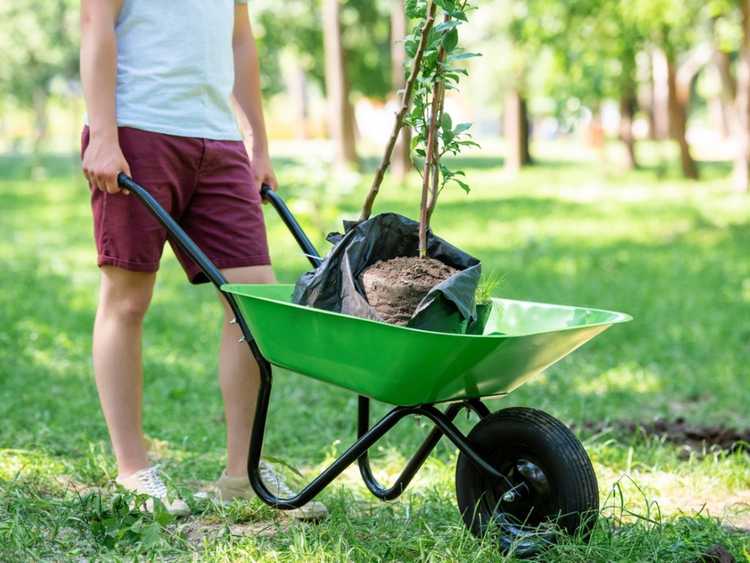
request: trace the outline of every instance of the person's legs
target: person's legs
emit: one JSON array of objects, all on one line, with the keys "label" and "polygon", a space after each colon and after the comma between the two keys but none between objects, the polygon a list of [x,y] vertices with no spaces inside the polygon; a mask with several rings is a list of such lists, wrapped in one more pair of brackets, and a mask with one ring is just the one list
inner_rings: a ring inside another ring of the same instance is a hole
[{"label": "person's legs", "polygon": [[[253,423],[260,379],[258,365],[244,342],[239,342],[242,335],[238,325],[230,323],[234,315],[225,300],[221,298],[225,311],[221,340],[219,362],[219,380],[224,403],[227,431],[227,457],[226,474],[231,477],[246,477],[249,442]],[[271,266],[252,266],[222,270],[225,276],[230,283],[275,283],[275,277]]]},{"label": "person's legs", "polygon": [[100,298],[95,320],[93,342],[93,361],[97,387],[103,412],[108,428],[120,476],[126,477],[149,466],[142,431],[142,396],[143,380],[141,350],[142,323],[150,302],[156,274],[129,271],[113,266],[101,266]]}]

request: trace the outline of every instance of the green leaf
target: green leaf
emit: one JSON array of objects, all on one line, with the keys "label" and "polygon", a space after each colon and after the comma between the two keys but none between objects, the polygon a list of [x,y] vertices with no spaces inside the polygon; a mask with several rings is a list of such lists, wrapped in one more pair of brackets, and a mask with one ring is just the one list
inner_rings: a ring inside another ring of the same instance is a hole
[{"label": "green leaf", "polygon": [[470,123],[460,123],[453,129],[453,133],[456,137],[457,136],[463,133],[471,128],[472,124]]},{"label": "green leaf", "polygon": [[408,39],[404,43],[405,53],[411,58],[415,57],[418,47],[418,42],[414,40]]},{"label": "green leaf", "polygon": [[467,194],[471,191],[470,186],[464,182],[455,178],[452,178],[452,181],[459,185]]},{"label": "green leaf", "polygon": [[448,131],[452,131],[452,119],[449,113],[445,112],[442,114],[441,126],[443,129]]},{"label": "green leaf", "polygon": [[449,31],[456,28],[460,22],[456,20],[449,20],[439,24],[434,27],[434,31],[437,33],[441,33]]},{"label": "green leaf", "polygon": [[459,61],[483,56],[481,53],[469,52],[461,52],[459,53],[454,53],[448,56],[447,59],[449,61]]},{"label": "green leaf", "polygon": [[444,35],[442,44],[446,51],[449,53],[455,49],[458,44],[458,30],[454,28],[448,32]]}]

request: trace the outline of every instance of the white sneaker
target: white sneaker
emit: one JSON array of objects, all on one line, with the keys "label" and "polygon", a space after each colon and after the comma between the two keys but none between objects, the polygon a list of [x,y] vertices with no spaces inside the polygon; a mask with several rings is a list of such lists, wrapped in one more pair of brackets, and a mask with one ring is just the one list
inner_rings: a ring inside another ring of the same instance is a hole
[{"label": "white sneaker", "polygon": [[[237,499],[251,500],[256,497],[247,476],[237,477],[231,477],[225,473],[211,486],[210,496],[223,504],[228,504]],[[260,461],[260,474],[264,483],[271,493],[280,498],[289,498],[295,495],[271,464],[265,461]],[[286,511],[292,518],[305,521],[314,520],[321,520],[327,517],[329,510],[320,502],[313,500],[300,508]],[[196,493],[195,498],[209,498],[209,493]]]},{"label": "white sneaker", "polygon": [[151,497],[144,503],[145,510],[152,513],[154,509],[154,499],[158,499],[169,513],[175,516],[184,516],[190,514],[190,507],[182,500],[176,497],[173,501],[169,499],[166,486],[160,476],[157,468],[153,466],[148,468],[138,471],[129,476],[124,478],[120,477],[116,478],[116,483],[131,492],[144,495]]}]

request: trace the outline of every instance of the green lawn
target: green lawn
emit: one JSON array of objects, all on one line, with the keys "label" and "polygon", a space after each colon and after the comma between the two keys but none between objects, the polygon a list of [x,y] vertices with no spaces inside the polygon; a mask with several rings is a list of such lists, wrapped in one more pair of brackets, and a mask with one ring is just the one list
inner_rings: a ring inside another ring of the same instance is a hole
[{"label": "green lawn", "polygon": [[[455,507],[453,485],[456,450],[443,443],[403,498],[385,505],[368,496],[353,467],[322,494],[332,518],[317,526],[292,523],[258,502],[222,510],[210,507],[186,521],[164,524],[118,509],[109,487],[114,468],[92,378],[89,341],[98,285],[87,192],[71,158],[45,159],[46,179],[29,180],[27,160],[7,157],[0,162],[0,561],[131,558],[138,553],[158,559],[325,561],[415,560],[494,561],[499,557],[490,542],[479,542],[464,531]],[[721,165],[708,165],[702,183],[686,183],[667,175],[657,181],[655,170],[619,175],[594,160],[571,160],[577,151],[542,147],[540,164],[514,180],[503,176],[500,161],[487,152],[464,160],[474,190],[467,197],[457,189],[446,193],[434,221],[435,232],[482,259],[486,269],[502,277],[501,296],[621,310],[634,315],[635,322],[612,329],[508,398],[489,403],[494,410],[511,405],[535,406],[579,427],[586,421],[643,421],[684,416],[693,423],[750,427],[750,197],[730,192]],[[602,496],[602,517],[589,546],[571,539],[544,555],[548,561],[691,561],[712,544],[722,543],[742,561],[750,559],[750,455],[683,451],[656,438],[611,431],[580,434],[595,464]],[[145,331],[146,430],[163,467],[179,488],[215,478],[223,465],[223,418],[215,372],[220,310],[212,290],[190,286],[168,250]],[[344,449],[354,436],[356,396],[286,372],[277,374],[266,452],[310,476]],[[328,185],[327,194],[314,207],[295,197],[290,201],[318,241],[321,229],[336,230],[338,217],[354,217],[366,177],[354,193]],[[372,452],[381,478],[393,478],[429,427],[405,421]],[[293,281],[306,263],[270,208],[267,213],[275,267],[281,281]],[[289,156],[277,162],[286,196],[309,196],[328,177]],[[415,214],[416,178],[408,189],[386,185],[378,208]],[[302,176],[309,182],[304,190],[291,187]]]}]

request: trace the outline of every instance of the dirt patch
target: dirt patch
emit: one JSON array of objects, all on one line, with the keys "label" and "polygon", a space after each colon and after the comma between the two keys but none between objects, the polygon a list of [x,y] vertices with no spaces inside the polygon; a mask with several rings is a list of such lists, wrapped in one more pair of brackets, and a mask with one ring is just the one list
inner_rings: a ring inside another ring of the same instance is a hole
[{"label": "dirt patch", "polygon": [[703,426],[688,423],[685,418],[678,418],[673,421],[657,420],[649,423],[626,421],[620,421],[612,423],[593,421],[585,422],[582,428],[595,433],[614,430],[626,434],[641,434],[658,437],[675,444],[684,446],[686,456],[693,452],[716,451],[734,452],[739,451],[750,453],[750,429],[739,430],[721,426]]},{"label": "dirt patch", "polygon": [[364,270],[360,277],[360,281],[364,289],[366,297],[369,303],[383,321],[391,324],[406,325],[411,318],[420,302],[434,286],[447,279],[458,271],[433,258],[399,257],[385,261],[380,261]]},{"label": "dirt patch", "polygon": [[736,560],[732,554],[724,547],[718,544],[717,544],[710,547],[695,563],[736,563]]}]

